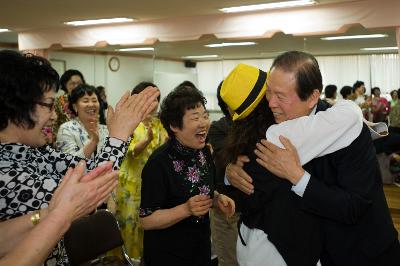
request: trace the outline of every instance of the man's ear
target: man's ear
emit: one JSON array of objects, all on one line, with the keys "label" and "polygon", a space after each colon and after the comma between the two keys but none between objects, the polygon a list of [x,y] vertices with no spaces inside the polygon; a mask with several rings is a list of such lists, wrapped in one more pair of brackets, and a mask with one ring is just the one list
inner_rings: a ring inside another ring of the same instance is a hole
[{"label": "man's ear", "polygon": [[173,133],[177,133],[178,129],[178,128],[171,125],[169,125],[170,128]]},{"label": "man's ear", "polygon": [[310,108],[315,108],[313,107],[317,104],[320,97],[320,93],[319,90],[315,89],[314,88],[313,92],[308,99],[308,103]]}]

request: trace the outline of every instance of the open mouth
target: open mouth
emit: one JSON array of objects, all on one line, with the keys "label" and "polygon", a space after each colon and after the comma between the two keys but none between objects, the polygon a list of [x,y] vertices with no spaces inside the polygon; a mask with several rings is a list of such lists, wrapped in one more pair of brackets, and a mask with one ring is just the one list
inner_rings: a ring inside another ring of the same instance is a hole
[{"label": "open mouth", "polygon": [[43,132],[41,133],[45,136],[49,136],[48,135],[52,134],[53,130],[51,126],[46,126],[44,127],[43,127],[41,131]]},{"label": "open mouth", "polygon": [[97,115],[97,109],[93,108],[87,108],[89,109],[85,109],[85,113],[87,113],[89,115],[94,115],[92,116]]},{"label": "open mouth", "polygon": [[207,131],[202,131],[197,133],[196,132],[196,137],[201,143],[205,143],[207,135]]},{"label": "open mouth", "polygon": [[276,118],[280,118],[278,117],[282,116],[282,113],[274,112],[273,111],[273,116]]}]

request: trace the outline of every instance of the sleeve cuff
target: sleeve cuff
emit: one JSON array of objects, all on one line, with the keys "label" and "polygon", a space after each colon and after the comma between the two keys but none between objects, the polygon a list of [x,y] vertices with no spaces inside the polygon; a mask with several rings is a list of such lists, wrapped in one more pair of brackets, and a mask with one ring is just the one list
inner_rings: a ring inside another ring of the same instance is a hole
[{"label": "sleeve cuff", "polygon": [[305,171],[304,175],[302,176],[300,180],[297,184],[292,186],[291,190],[297,194],[298,196],[303,197],[303,195],[311,177],[309,173]]},{"label": "sleeve cuff", "polygon": [[231,185],[226,175],[224,177],[224,184],[228,186],[230,186]]}]

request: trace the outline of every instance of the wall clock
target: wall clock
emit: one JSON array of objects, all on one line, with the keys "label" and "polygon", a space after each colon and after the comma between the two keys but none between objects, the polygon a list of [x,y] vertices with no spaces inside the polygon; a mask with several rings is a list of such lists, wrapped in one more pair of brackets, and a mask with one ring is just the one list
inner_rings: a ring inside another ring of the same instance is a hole
[{"label": "wall clock", "polygon": [[118,71],[120,67],[120,61],[118,57],[111,57],[108,62],[109,69],[114,72]]}]

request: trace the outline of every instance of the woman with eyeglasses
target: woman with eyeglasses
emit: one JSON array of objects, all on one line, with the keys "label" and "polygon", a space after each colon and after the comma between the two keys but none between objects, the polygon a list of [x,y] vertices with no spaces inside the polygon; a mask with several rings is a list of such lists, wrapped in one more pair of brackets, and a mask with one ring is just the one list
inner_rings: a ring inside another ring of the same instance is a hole
[{"label": "woman with eyeglasses", "polygon": [[94,158],[101,150],[108,135],[108,130],[106,126],[99,124],[99,113],[100,105],[99,100],[100,98],[95,87],[85,84],[81,84],[70,93],[69,100],[69,108],[75,116],[72,120],[61,125],[58,131],[57,137],[56,146],[60,151],[84,158]]},{"label": "woman with eyeglasses", "polygon": [[[51,127],[56,117],[54,107],[55,95],[58,83],[58,75],[46,59],[29,54],[25,55],[14,51],[2,50],[0,54],[0,98],[2,103],[0,107],[0,222],[10,221],[11,225],[7,235],[2,234],[0,240],[0,257],[6,254],[12,249],[42,220],[46,219],[49,203],[56,189],[67,172],[69,167],[75,167],[82,158],[68,154],[56,151],[46,144],[45,128]],[[89,170],[108,161],[112,161],[114,169],[118,169],[126,152],[127,141],[137,126],[151,111],[157,103],[158,90],[154,88],[148,88],[141,93],[130,97],[128,91],[118,103],[115,111],[110,107],[108,112],[109,124],[109,135],[106,139],[104,146],[94,159],[86,162]],[[44,265],[69,265],[62,241],[57,244],[46,261]],[[92,188],[100,192],[116,186],[116,180],[112,179],[106,186]]]},{"label": "woman with eyeglasses", "polygon": [[[108,197],[113,187],[109,185],[110,180],[114,180],[118,175],[117,171],[108,172],[112,168],[112,163],[104,164],[89,173],[85,175],[86,165],[82,160],[75,169],[70,169],[66,174],[61,185],[56,190],[49,204],[49,210],[47,216],[34,226],[18,243],[13,249],[4,256],[0,257],[0,266],[19,265],[32,265],[30,266],[42,265],[53,248],[69,228],[73,221],[92,212],[94,206]],[[12,235],[13,225],[16,219],[11,219],[6,221],[0,222],[0,234],[3,239],[7,240],[8,236]],[[108,186],[107,190],[95,190],[92,188]],[[1,245],[7,242],[0,242]],[[80,182],[85,180],[87,182]]]}]

